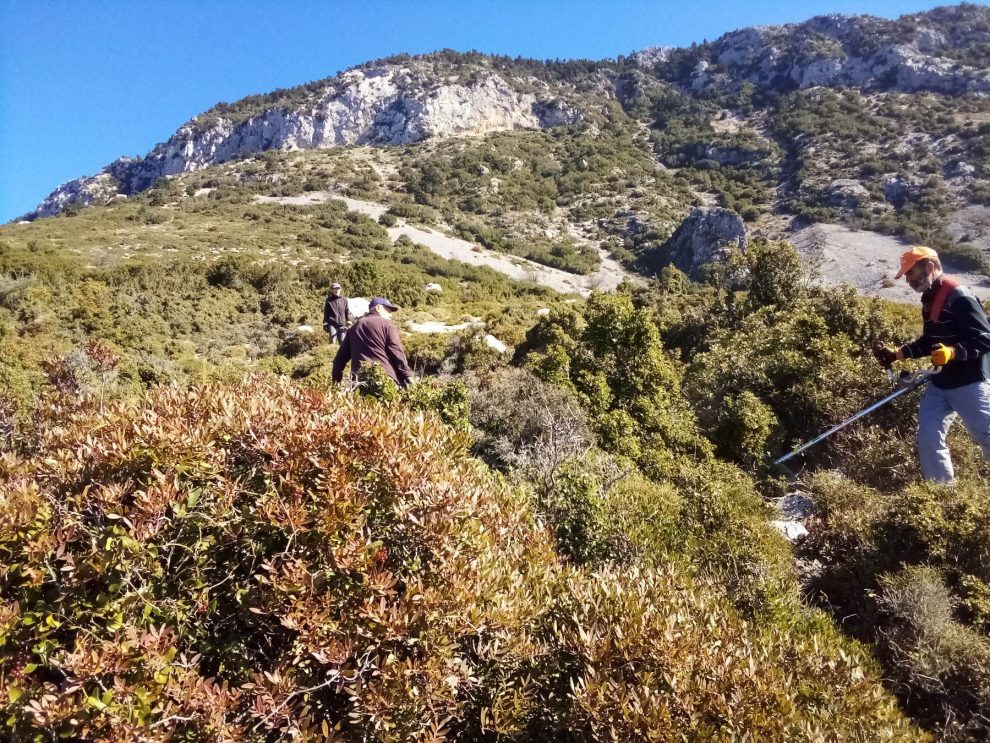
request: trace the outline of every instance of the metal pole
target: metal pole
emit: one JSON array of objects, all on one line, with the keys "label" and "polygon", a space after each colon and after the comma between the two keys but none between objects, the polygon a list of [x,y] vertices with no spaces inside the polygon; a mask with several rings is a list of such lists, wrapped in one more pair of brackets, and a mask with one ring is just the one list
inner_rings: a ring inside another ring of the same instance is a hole
[{"label": "metal pole", "polygon": [[900,383],[903,385],[892,393],[831,428],[788,454],[772,461],[773,466],[780,466],[788,460],[820,442],[847,426],[890,402],[900,396],[926,383],[935,372],[921,372]]}]

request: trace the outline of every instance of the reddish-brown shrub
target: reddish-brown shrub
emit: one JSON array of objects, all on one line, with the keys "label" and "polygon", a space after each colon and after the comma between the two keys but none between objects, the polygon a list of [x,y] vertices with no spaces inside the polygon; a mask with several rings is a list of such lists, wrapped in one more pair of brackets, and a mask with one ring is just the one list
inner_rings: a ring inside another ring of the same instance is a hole
[{"label": "reddish-brown shrub", "polygon": [[87,400],[42,405],[32,439],[0,457],[0,718],[5,737],[14,739],[106,741],[227,740],[548,740],[727,739],[745,732],[756,740],[917,738],[880,686],[869,662],[825,625],[787,633],[744,623],[713,584],[693,582],[683,568],[622,567],[594,572],[562,563],[521,495],[467,456],[467,438],[421,412],[257,377],[239,383],[154,391],[144,401],[110,404],[103,415]]}]

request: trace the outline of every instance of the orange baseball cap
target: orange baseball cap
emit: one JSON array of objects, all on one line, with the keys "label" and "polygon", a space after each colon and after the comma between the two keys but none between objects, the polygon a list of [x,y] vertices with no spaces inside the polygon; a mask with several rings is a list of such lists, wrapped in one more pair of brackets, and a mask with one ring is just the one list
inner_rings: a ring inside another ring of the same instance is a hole
[{"label": "orange baseball cap", "polygon": [[925,246],[913,246],[911,249],[903,253],[900,257],[900,269],[894,278],[899,279],[919,261],[925,259],[937,259],[938,255],[936,251]]}]

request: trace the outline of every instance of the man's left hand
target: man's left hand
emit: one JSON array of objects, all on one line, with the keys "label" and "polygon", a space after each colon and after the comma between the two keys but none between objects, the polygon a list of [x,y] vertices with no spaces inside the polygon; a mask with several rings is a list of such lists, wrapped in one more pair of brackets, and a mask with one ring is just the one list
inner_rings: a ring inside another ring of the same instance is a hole
[{"label": "man's left hand", "polygon": [[873,352],[879,363],[886,369],[891,369],[894,362],[898,360],[896,350],[892,348],[888,348],[884,343],[877,341],[873,347]]},{"label": "man's left hand", "polygon": [[931,355],[932,364],[937,367],[944,366],[956,356],[956,352],[954,347],[941,344],[937,344],[934,348]]}]

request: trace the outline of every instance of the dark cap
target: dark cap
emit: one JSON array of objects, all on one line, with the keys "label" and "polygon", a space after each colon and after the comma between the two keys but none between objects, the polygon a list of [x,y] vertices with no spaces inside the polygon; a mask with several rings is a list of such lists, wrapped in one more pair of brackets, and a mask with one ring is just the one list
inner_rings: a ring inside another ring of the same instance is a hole
[{"label": "dark cap", "polygon": [[338,283],[333,283],[331,286],[332,289],[337,289],[341,288],[341,285]]},{"label": "dark cap", "polygon": [[394,312],[399,310],[399,308],[390,302],[387,298],[379,297],[374,297],[369,304],[369,311],[379,305],[384,307],[388,310]]}]

